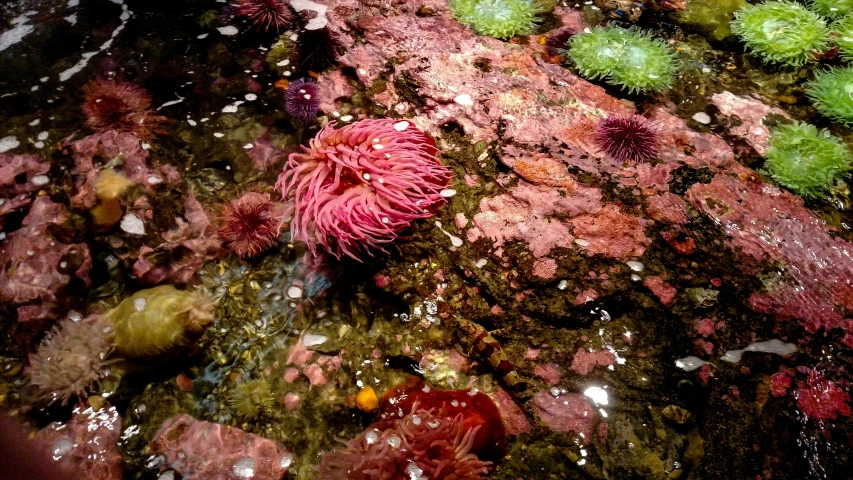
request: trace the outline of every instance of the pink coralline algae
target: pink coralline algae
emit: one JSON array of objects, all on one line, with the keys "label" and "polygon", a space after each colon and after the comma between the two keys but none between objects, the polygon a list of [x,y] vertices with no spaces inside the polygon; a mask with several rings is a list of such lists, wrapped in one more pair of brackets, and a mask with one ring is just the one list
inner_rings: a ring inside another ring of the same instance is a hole
[{"label": "pink coralline algae", "polygon": [[852,412],[849,404],[850,396],[846,391],[812,369],[807,369],[807,380],[797,381],[797,388],[793,394],[797,401],[798,407],[807,417],[818,420],[835,420],[837,416],[850,417]]},{"label": "pink coralline algae", "polygon": [[132,267],[133,274],[145,284],[154,285],[166,282],[185,283],[189,282],[195,274],[207,261],[218,258],[223,254],[222,242],[216,235],[207,214],[191,192],[183,199],[183,212],[181,216],[174,219],[177,226],[161,234],[163,241],[154,247],[142,246],[135,254],[135,260]]},{"label": "pink coralline algae", "polygon": [[109,373],[108,368],[111,361],[107,359],[113,349],[113,329],[108,321],[102,321],[102,316],[92,316],[85,319],[64,319],[43,341],[36,353],[31,358],[29,371],[31,384],[35,386],[41,394],[51,402],[58,401],[64,406],[71,397],[85,398],[91,388],[97,385],[101,379]]},{"label": "pink coralline algae", "polygon": [[556,397],[545,391],[538,391],[531,400],[532,407],[538,418],[550,428],[555,431],[564,433],[573,432],[580,437],[581,443],[586,444],[591,442],[596,419],[595,410],[584,398],[581,394],[569,393]]},{"label": "pink coralline algae", "polygon": [[66,423],[54,422],[36,433],[35,440],[44,445],[58,465],[70,472],[74,472],[76,478],[91,480],[121,480],[123,476],[122,458],[118,445],[122,431],[121,420],[117,411],[114,407],[106,406],[97,411],[90,408],[76,407],[70,420]]},{"label": "pink coralline algae", "polygon": [[345,478],[351,480],[394,480],[404,478],[423,479],[468,480],[487,479],[491,463],[480,460],[471,450],[473,441],[479,427],[463,431],[462,413],[450,418],[429,410],[420,409],[381,427],[370,427],[357,437],[347,442],[343,446],[323,454],[318,470],[320,478]]},{"label": "pink coralline algae", "polygon": [[776,107],[771,107],[754,98],[742,97],[725,91],[711,96],[711,101],[719,110],[721,114],[731,118],[728,128],[728,133],[746,142],[759,156],[764,156],[770,139],[770,130],[763,122],[768,115],[775,115],[781,118],[791,118],[784,110]]},{"label": "pink coralline algae", "polygon": [[312,252],[316,254],[318,244],[337,257],[345,255],[357,260],[373,249],[383,250],[382,246],[393,241],[398,232],[415,220],[432,216],[434,208],[444,200],[440,193],[449,183],[451,172],[436,159],[437,150],[434,140],[405,120],[363,120],[336,130],[333,122],[323,128],[301,153],[292,153],[276,186],[285,200],[292,199],[296,210],[289,229],[293,240],[306,242]]},{"label": "pink coralline algae", "polygon": [[270,200],[269,195],[254,192],[250,192],[242,195],[225,206],[220,221],[219,235],[238,256],[245,257],[254,257],[275,245],[278,237],[278,228],[281,221],[280,215],[276,213],[277,208]]},{"label": "pink coralline algae", "polygon": [[[718,175],[708,184],[695,184],[687,193],[693,205],[723,227],[728,236],[728,245],[756,260],[764,260],[778,264],[786,274],[778,280],[764,284],[768,292],[764,295],[753,295],[751,302],[754,308],[763,312],[774,313],[781,318],[797,318],[808,332],[838,328],[853,330],[853,321],[844,317],[844,309],[853,309],[853,245],[842,239],[830,235],[833,229],[803,206],[802,199],[768,184],[749,182],[728,175]],[[853,336],[849,332],[843,341],[853,347]]]},{"label": "pink coralline algae", "polygon": [[291,466],[294,457],[284,447],[272,441],[233,427],[197,420],[185,413],[166,420],[155,435],[150,446],[150,453],[155,456],[162,455],[164,459],[161,470],[173,469],[184,478],[216,479],[251,478],[257,480],[280,480]]},{"label": "pink coralline algae", "polygon": [[643,283],[653,294],[657,296],[660,302],[665,306],[670,306],[675,300],[678,291],[672,286],[666,282],[659,276],[649,276],[644,279]]},{"label": "pink coralline algae", "polygon": [[581,375],[585,375],[591,372],[597,366],[607,366],[614,365],[616,361],[614,354],[607,350],[601,350],[589,352],[580,347],[575,354],[572,361],[571,369]]},{"label": "pink coralline algae", "polygon": [[52,233],[66,231],[65,223],[71,216],[65,207],[51,201],[46,195],[35,199],[19,230],[9,233],[0,245],[0,299],[9,304],[18,306],[18,321],[46,318],[53,318],[52,308],[68,291],[67,287],[77,285],[81,287],[88,286],[90,282],[89,273],[92,263],[88,246],[83,243],[65,243],[62,238],[56,238]]},{"label": "pink coralline algae", "polygon": [[48,183],[49,179],[46,175],[50,169],[50,163],[42,161],[37,155],[17,155],[0,153],[0,232],[3,227],[3,218],[10,213],[21,209],[29,205],[32,201],[31,193],[38,191]]}]

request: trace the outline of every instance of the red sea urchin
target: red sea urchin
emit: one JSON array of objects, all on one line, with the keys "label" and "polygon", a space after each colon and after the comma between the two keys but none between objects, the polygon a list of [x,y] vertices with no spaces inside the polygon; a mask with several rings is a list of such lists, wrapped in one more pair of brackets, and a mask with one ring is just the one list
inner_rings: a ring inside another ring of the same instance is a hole
[{"label": "red sea urchin", "polygon": [[286,0],[236,0],[234,6],[238,15],[248,20],[257,31],[278,33],[290,27],[293,21],[294,17]]},{"label": "red sea urchin", "polygon": [[339,259],[342,254],[357,259],[372,248],[382,249],[382,245],[392,242],[400,231],[416,219],[433,216],[433,207],[444,200],[440,193],[449,183],[452,174],[436,157],[437,150],[434,140],[407,121],[366,119],[336,130],[333,122],[324,127],[301,153],[292,153],[276,185],[284,198],[292,198],[296,212],[290,226],[292,240],[306,242],[314,254],[320,244]]},{"label": "red sea urchin", "polygon": [[274,205],[270,200],[269,195],[253,192],[249,192],[232,201],[229,205],[224,207],[219,232],[220,236],[236,254],[244,258],[256,256],[276,244],[280,219],[276,214]]},{"label": "red sea urchin", "polygon": [[112,130],[131,133],[142,139],[150,139],[153,133],[158,130],[166,119],[162,116],[156,114],[151,108],[151,98],[146,90],[134,84],[121,80],[100,78],[91,81],[82,88],[84,95],[84,101],[81,108],[86,118],[85,123],[87,127],[97,132]]},{"label": "red sea urchin", "polygon": [[658,133],[653,124],[643,117],[638,115],[612,116],[601,120],[595,130],[594,139],[600,149],[605,151],[618,161],[629,162],[640,162],[649,160],[657,154],[659,146]]},{"label": "red sea urchin", "polygon": [[312,79],[299,79],[290,83],[285,94],[285,106],[287,113],[299,121],[306,123],[310,122],[316,118],[319,105],[318,87],[316,81]]}]

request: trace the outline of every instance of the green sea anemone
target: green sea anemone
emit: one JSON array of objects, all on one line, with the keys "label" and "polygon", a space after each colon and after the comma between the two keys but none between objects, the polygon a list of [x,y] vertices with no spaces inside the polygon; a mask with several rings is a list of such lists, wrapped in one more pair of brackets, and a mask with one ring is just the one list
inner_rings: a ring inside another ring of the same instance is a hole
[{"label": "green sea anemone", "polygon": [[828,17],[839,18],[853,13],[853,0],[810,0],[810,5],[813,10],[820,14]]},{"label": "green sea anemone", "polygon": [[799,66],[814,59],[814,53],[824,51],[829,43],[829,31],[824,20],[820,16],[797,3],[786,0],[768,2],[738,11],[731,25],[733,31],[745,44],[748,50],[769,62]]},{"label": "green sea anemone", "polygon": [[831,135],[826,130],[819,130],[811,124],[797,123],[779,127],[772,132],[769,148],[766,153],[766,166],[772,178],[794,192],[808,198],[818,197],[831,187],[837,178],[850,170],[853,162],[853,156],[840,139]]},{"label": "green sea anemone", "polygon": [[816,72],[814,79],[806,86],[806,92],[820,114],[849,126],[853,125],[853,67],[845,68],[832,68],[828,70]]},{"label": "green sea anemone", "polygon": [[838,44],[841,56],[848,61],[853,60],[853,15],[850,15],[843,18],[834,23],[831,28],[832,32],[836,34],[834,41]]},{"label": "green sea anemone", "polygon": [[659,91],[668,89],[673,83],[677,65],[674,53],[662,40],[651,38],[635,27],[627,29],[610,26],[594,28],[590,31],[574,36],[567,42],[568,55],[574,62],[581,75],[590,79],[606,78],[608,84],[620,86],[630,92]]},{"label": "green sea anemone", "polygon": [[460,22],[472,28],[477,34],[489,36],[500,39],[508,39],[515,36],[529,34],[534,31],[539,20],[536,16],[544,10],[535,0],[451,0],[450,7]]},{"label": "green sea anemone", "polygon": [[237,416],[245,420],[251,420],[259,418],[264,412],[273,406],[274,402],[274,398],[267,381],[262,378],[258,378],[244,382],[236,386],[231,393],[229,403],[234,410]]}]

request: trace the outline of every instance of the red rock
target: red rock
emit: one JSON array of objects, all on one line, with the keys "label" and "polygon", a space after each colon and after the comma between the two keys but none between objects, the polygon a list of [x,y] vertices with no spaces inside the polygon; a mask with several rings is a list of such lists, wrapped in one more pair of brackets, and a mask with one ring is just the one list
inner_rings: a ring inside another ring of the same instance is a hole
[{"label": "red rock", "polygon": [[283,400],[283,404],[287,410],[294,410],[298,408],[301,399],[300,395],[293,392],[288,392],[285,396]]},{"label": "red rock", "polygon": [[670,306],[675,300],[677,294],[677,290],[666,282],[659,276],[649,276],[644,279],[643,284],[656,295],[661,303],[665,306]]},{"label": "red rock", "polygon": [[563,394],[556,398],[547,391],[538,391],[530,401],[536,416],[551,429],[555,431],[565,433],[572,432],[578,435],[582,444],[589,444],[592,440],[592,436],[595,425],[596,417],[595,410],[584,398],[581,394],[573,393]]},{"label": "red rock", "polygon": [[186,374],[180,373],[176,378],[176,383],[181,391],[192,391],[194,387],[194,383],[192,379],[185,375]]},{"label": "red rock", "polygon": [[524,412],[507,392],[503,389],[499,387],[489,395],[495,404],[500,414],[507,435],[517,435],[530,432],[531,428],[530,422]]},{"label": "red rock", "polygon": [[92,263],[88,246],[83,243],[65,243],[61,237],[57,238],[55,232],[61,232],[66,229],[64,225],[71,215],[64,206],[53,202],[46,195],[35,199],[19,230],[9,233],[0,246],[0,300],[18,306],[31,303],[36,304],[20,309],[20,320],[32,320],[38,318],[55,318],[52,308],[66,296],[63,292],[73,279],[88,287],[90,282],[89,273]]},{"label": "red rock", "polygon": [[682,198],[671,193],[667,192],[662,194],[649,197],[646,212],[652,219],[665,223],[686,224],[688,220],[687,210],[687,206]]},{"label": "red rock", "polygon": [[770,376],[770,392],[775,397],[785,396],[789,391],[792,385],[792,380],[790,375],[784,371],[780,371]]},{"label": "red rock", "polygon": [[594,289],[590,288],[583,291],[575,298],[574,303],[575,306],[579,306],[584,304],[595,300],[599,298],[599,293]]},{"label": "red rock", "polygon": [[754,149],[758,155],[763,157],[769,144],[770,130],[764,123],[765,118],[771,114],[790,119],[789,115],[782,109],[769,106],[757,99],[734,95],[727,91],[711,95],[711,101],[719,110],[721,114],[730,118],[728,133],[743,140]]},{"label": "red rock", "polygon": [[715,325],[713,320],[709,319],[699,319],[693,321],[694,329],[696,332],[704,337],[706,337],[715,333]]},{"label": "red rock", "polygon": [[[294,457],[282,446],[272,441],[233,427],[197,420],[185,413],[166,420],[155,435],[150,447],[150,453],[154,456],[161,455],[165,458],[160,470],[174,469],[184,478],[201,478],[213,480],[229,480],[235,478],[252,478],[256,480],[280,480],[288,470]],[[253,475],[246,475],[249,469],[253,470]]]},{"label": "red rock", "polygon": [[615,205],[608,205],[595,214],[586,214],[570,219],[575,237],[589,242],[584,248],[594,254],[609,257],[622,259],[633,256],[641,256],[644,252],[648,240],[645,236],[639,218],[622,214]]},{"label": "red rock", "polygon": [[601,350],[589,352],[580,347],[575,354],[572,361],[571,369],[581,375],[585,375],[592,371],[597,366],[607,366],[614,365],[616,360],[613,353],[607,350]]},{"label": "red rock", "polygon": [[303,367],[303,373],[307,377],[309,381],[312,386],[318,386],[325,385],[329,382],[322,369],[319,365],[315,364],[311,364]]},{"label": "red rock", "polygon": [[782,318],[797,318],[808,333],[821,329],[848,328],[843,309],[853,310],[853,245],[841,238],[832,236],[833,228],[803,206],[802,199],[771,185],[749,181],[726,175],[716,175],[709,184],[694,184],[687,193],[694,206],[723,228],[727,235],[727,246],[757,260],[766,260],[778,264],[785,274],[784,279],[767,285],[767,295],[754,294],[749,301],[756,311],[771,312]]},{"label": "red rock", "polygon": [[342,70],[336,69],[324,72],[320,75],[317,82],[319,103],[319,109],[329,114],[340,110],[340,106],[342,102],[351,98],[355,90],[349,83]]},{"label": "red rock", "polygon": [[793,392],[799,408],[807,417],[819,420],[835,420],[839,414],[844,417],[851,417],[850,395],[840,387],[812,369],[807,369],[807,377],[805,381],[797,381],[797,389]]},{"label": "red rock", "polygon": [[33,202],[31,194],[46,186],[42,182],[48,180],[46,176],[50,169],[50,164],[41,160],[37,155],[16,155],[4,153],[0,153],[0,231],[3,227],[3,218],[10,213],[21,209]]},{"label": "red rock", "polygon": [[106,406],[97,411],[90,408],[76,407],[68,423],[54,422],[38,432],[35,437],[36,441],[46,445],[59,465],[77,474],[77,478],[92,480],[121,480],[123,476],[122,459],[118,445],[122,431],[120,418],[115,408]]}]

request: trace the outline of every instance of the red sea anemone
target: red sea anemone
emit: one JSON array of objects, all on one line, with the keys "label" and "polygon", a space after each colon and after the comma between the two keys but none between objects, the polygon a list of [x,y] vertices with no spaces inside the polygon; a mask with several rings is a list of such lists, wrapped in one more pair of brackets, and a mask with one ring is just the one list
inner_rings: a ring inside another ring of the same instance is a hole
[{"label": "red sea anemone", "polygon": [[654,157],[658,152],[659,144],[658,133],[653,124],[643,117],[638,115],[629,116],[613,116],[600,120],[594,134],[594,138],[599,148],[611,155],[614,159],[625,162],[637,162],[646,161]]},{"label": "red sea anemone", "polygon": [[292,198],[296,212],[290,226],[292,240],[306,242],[314,254],[319,244],[338,257],[345,255],[357,259],[364,253],[393,241],[399,231],[408,226],[414,219],[432,217],[434,207],[444,200],[440,193],[449,183],[451,172],[436,159],[437,150],[434,140],[406,121],[368,119],[337,129],[332,122],[322,129],[302,153],[292,153],[276,185],[284,198]]},{"label": "red sea anemone", "polygon": [[318,468],[320,478],[343,478],[354,480],[437,479],[454,480],[486,480],[491,463],[480,460],[471,450],[473,439],[480,427],[465,430],[461,414],[451,417],[429,410],[420,409],[407,415],[384,428],[371,427],[354,439],[346,442],[345,446],[325,453]]},{"label": "red sea anemone", "polygon": [[156,114],[151,108],[151,99],[149,95],[143,88],[128,82],[120,80],[99,78],[91,81],[82,88],[84,95],[84,101],[81,108],[86,117],[85,125],[96,132],[114,130],[131,133],[142,139],[150,139],[153,133],[160,128],[166,118]]},{"label": "red sea anemone", "polygon": [[277,241],[280,218],[275,211],[275,206],[270,200],[269,195],[251,192],[242,195],[224,207],[219,235],[237,255],[245,258],[255,256],[275,245]]},{"label": "red sea anemone", "polygon": [[318,87],[316,82],[312,79],[299,79],[290,83],[285,94],[285,107],[287,112],[296,119],[302,122],[307,123],[315,119],[319,106]]},{"label": "red sea anemone", "polygon": [[234,5],[238,15],[245,18],[259,31],[278,33],[290,27],[293,20],[293,14],[286,0],[237,0]]}]

